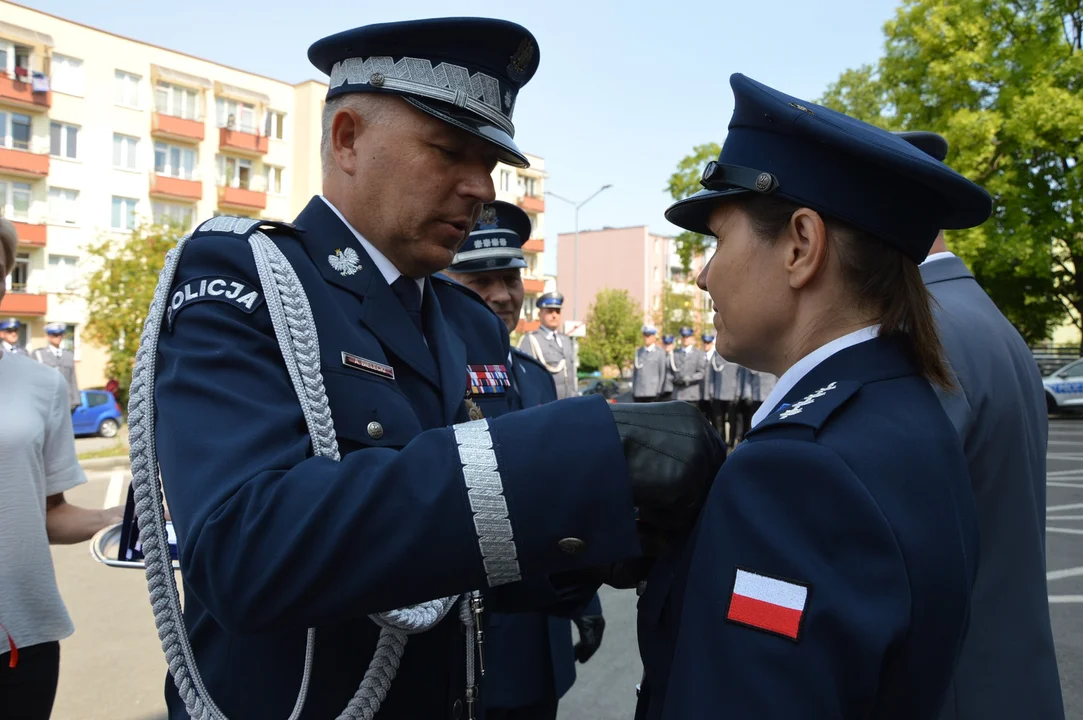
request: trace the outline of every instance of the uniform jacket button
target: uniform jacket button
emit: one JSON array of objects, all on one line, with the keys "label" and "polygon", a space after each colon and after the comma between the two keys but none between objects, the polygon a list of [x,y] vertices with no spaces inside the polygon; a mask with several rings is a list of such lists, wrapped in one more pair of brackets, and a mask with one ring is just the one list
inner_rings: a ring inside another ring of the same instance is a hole
[{"label": "uniform jacket button", "polygon": [[558,543],[558,545],[563,552],[570,555],[576,555],[584,551],[586,546],[585,542],[579,538],[571,537],[562,539]]},{"label": "uniform jacket button", "polygon": [[461,699],[457,699],[453,705],[452,710],[452,716],[453,720],[457,720],[461,717],[463,704]]},{"label": "uniform jacket button", "polygon": [[378,440],[384,436],[384,430],[382,426],[379,422],[373,421],[368,424],[367,429],[368,435],[373,439]]}]

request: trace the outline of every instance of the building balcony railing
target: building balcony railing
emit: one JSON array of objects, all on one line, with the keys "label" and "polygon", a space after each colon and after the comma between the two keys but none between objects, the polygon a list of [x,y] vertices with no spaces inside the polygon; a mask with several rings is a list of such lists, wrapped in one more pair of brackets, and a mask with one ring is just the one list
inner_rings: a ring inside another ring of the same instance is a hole
[{"label": "building balcony railing", "polygon": [[155,138],[175,140],[183,142],[202,142],[205,137],[205,123],[201,120],[187,119],[173,116],[156,111],[152,116],[152,134]]},{"label": "building balcony railing", "polygon": [[13,290],[7,292],[0,301],[0,315],[43,316],[47,313],[47,295],[43,294],[20,292]]},{"label": "building balcony railing", "polygon": [[223,127],[219,129],[219,143],[221,149],[243,154],[262,156],[268,152],[269,144],[269,138],[266,136]]},{"label": "building balcony railing", "polygon": [[[46,112],[51,106],[51,92],[47,90],[34,91],[35,82],[31,73],[16,76],[0,70],[0,102],[33,112]],[[44,87],[48,88],[48,78],[44,78]]]},{"label": "building balcony railing", "polygon": [[163,175],[152,174],[150,178],[150,196],[187,201],[200,201],[203,196],[203,189],[201,180],[184,179]]},{"label": "building balcony railing", "polygon": [[16,232],[19,247],[45,247],[47,240],[47,225],[43,223],[32,223],[30,222],[11,220]]},{"label": "building balcony railing", "polygon": [[534,238],[529,240],[523,244],[522,249],[524,253],[540,253],[544,252],[544,238]]},{"label": "building balcony railing", "polygon": [[522,280],[525,294],[539,294],[544,292],[545,284],[545,280],[524,277]]},{"label": "building balcony railing", "polygon": [[525,211],[536,213],[544,213],[545,209],[545,202],[544,197],[535,195],[524,195],[518,199],[518,206]]},{"label": "building balcony railing", "polygon": [[218,186],[218,206],[236,208],[247,211],[265,209],[267,204],[267,193],[261,191],[236,187]]},{"label": "building balcony railing", "polygon": [[520,319],[517,325],[516,330],[517,333],[523,334],[537,330],[540,326],[540,321],[536,320],[530,320]]},{"label": "building balcony railing", "polygon": [[34,179],[39,179],[47,177],[49,172],[49,154],[45,153],[39,153],[29,150],[0,147],[0,174],[14,175]]}]

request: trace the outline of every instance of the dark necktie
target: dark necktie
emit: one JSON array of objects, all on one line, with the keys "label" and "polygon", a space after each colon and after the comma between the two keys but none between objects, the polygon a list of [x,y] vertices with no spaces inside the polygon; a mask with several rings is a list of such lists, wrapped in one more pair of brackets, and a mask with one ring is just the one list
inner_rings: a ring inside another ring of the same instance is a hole
[{"label": "dark necktie", "polygon": [[424,337],[421,309],[421,302],[422,298],[421,291],[416,281],[401,274],[390,286],[398,297],[403,307],[415,325],[422,337]]}]

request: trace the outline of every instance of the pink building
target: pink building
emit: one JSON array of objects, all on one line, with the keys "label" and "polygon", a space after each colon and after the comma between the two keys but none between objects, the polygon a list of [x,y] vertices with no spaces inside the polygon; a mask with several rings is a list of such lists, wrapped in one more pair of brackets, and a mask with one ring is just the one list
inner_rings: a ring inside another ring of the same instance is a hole
[{"label": "pink building", "polygon": [[625,289],[642,308],[644,322],[652,322],[660,308],[665,280],[669,279],[674,292],[691,295],[704,300],[698,309],[702,312],[709,307],[709,298],[693,284],[705,260],[702,255],[693,259],[692,272],[687,277],[681,268],[674,238],[650,233],[646,226],[580,231],[577,253],[575,233],[558,234],[558,261],[557,288],[564,296],[564,321],[583,321],[598,292],[604,289]]}]

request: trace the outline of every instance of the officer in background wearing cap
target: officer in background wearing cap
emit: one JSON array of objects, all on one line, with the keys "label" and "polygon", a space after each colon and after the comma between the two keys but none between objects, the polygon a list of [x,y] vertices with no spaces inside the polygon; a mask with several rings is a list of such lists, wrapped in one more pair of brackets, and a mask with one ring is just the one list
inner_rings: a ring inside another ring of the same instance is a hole
[{"label": "officer in background wearing cap", "polygon": [[19,344],[19,330],[22,325],[16,318],[8,318],[0,322],[0,341],[3,351],[15,355],[29,356],[30,354],[24,346]]},{"label": "officer in background wearing cap", "polygon": [[537,330],[524,334],[519,343],[519,350],[528,353],[542,364],[552,374],[556,389],[558,399],[577,396],[577,356],[574,340],[560,331],[563,296],[558,292],[550,292],[539,297],[536,302],[536,306],[540,311],[540,326]]},{"label": "officer in background wearing cap", "polygon": [[[713,368],[718,356],[714,348],[715,336],[712,332],[705,332],[700,336],[703,343],[704,363],[704,377],[700,384],[700,409],[715,428],[724,436],[724,422],[718,414],[720,407],[716,399],[720,392],[720,373]],[[720,365],[724,367],[724,362]]]},{"label": "officer in background wearing cap", "polygon": [[937,717],[945,699],[966,629],[978,557],[977,519],[963,451],[932,386],[950,387],[928,293],[918,270],[940,228],[976,227],[990,217],[993,201],[983,189],[888,132],[771,89],[740,74],[733,74],[734,110],[720,156],[703,170],[702,191],[669,207],[665,217],[682,229],[718,237],[715,252],[696,282],[714,301],[718,352],[732,362],[780,378],[714,482],[696,529],[685,545],[658,559],[639,601],[638,629],[646,677],[637,710],[638,719],[732,717],[918,720]]},{"label": "officer in background wearing cap", "polygon": [[[1049,611],[1045,550],[1048,417],[1041,375],[1025,341],[978,284],[964,262],[950,251],[941,231],[919,270],[936,304],[934,312],[948,361],[960,388],[938,394],[961,439],[976,500],[981,535],[980,558],[969,627],[941,720],[1029,717],[1056,720],[1065,716]],[[900,136],[942,163],[950,150],[946,139],[932,132],[903,132]]]},{"label": "officer in background wearing cap", "polygon": [[675,344],[675,337],[667,334],[662,336],[662,347],[664,354],[666,366],[665,377],[662,387],[662,391],[659,400],[662,401],[668,401],[672,399],[674,386],[673,383],[673,368],[672,355]]},{"label": "officer in background wearing cap", "polygon": [[74,356],[71,350],[62,347],[64,335],[67,329],[66,324],[57,322],[46,324],[45,329],[48,345],[34,351],[33,357],[43,364],[57,369],[65,379],[69,390],[69,400],[73,413],[81,404],[80,393],[76,377]]},{"label": "officer in background wearing cap", "polygon": [[[154,401],[156,456],[176,535],[184,589],[184,623],[203,684],[166,682],[170,718],[186,718],[197,694],[232,718],[287,718],[296,704],[312,627],[315,643],[303,717],[337,718],[360,687],[382,631],[371,615],[447,597],[456,604],[443,615],[407,613],[398,622],[425,621],[397,660],[374,668],[376,680],[395,676],[376,699],[379,720],[476,717],[484,694],[485,649],[469,628],[484,628],[492,611],[558,609],[570,614],[588,601],[613,565],[645,553],[639,533],[687,531],[723,455],[721,443],[701,418],[674,413],[663,429],[631,403],[617,409],[600,398],[574,398],[510,413],[507,328],[473,291],[435,273],[447,269],[494,193],[491,174],[498,160],[527,166],[513,139],[512,112],[519,91],[539,66],[535,38],[518,24],[474,17],[370,25],[319,40],[308,51],[313,64],[331,77],[322,122],[323,195],[314,197],[291,225],[220,216],[202,223],[166,263],[167,308],[158,331],[155,366],[139,365],[132,389],[136,411]],[[316,379],[326,392],[327,407],[301,409]],[[677,444],[684,463],[643,448]],[[191,662],[173,654],[177,676]],[[553,448],[576,462],[559,462]]]},{"label": "officer in background wearing cap", "polygon": [[705,356],[702,350],[695,347],[695,336],[693,328],[685,326],[679,329],[682,340],[682,346],[670,353],[669,366],[672,378],[673,390],[673,400],[688,402],[698,407],[701,396],[701,384],[705,374]]},{"label": "officer in background wearing cap", "polygon": [[651,326],[644,326],[642,330],[643,340],[643,345],[635,350],[632,386],[633,402],[657,402],[662,393],[667,373],[667,358],[665,352],[657,346],[657,329]]},{"label": "officer in background wearing cap", "polygon": [[[570,622],[567,618],[539,613],[493,614],[485,642],[488,665],[484,696],[487,720],[555,720],[559,700],[575,682],[575,659],[586,662],[600,646],[605,623],[599,598],[596,593],[586,609],[574,618],[580,633],[580,641],[573,647]],[[477,225],[445,274],[476,292],[505,323],[509,333],[514,330],[520,319],[524,296],[521,270],[527,266],[521,248],[531,231],[530,217],[516,205],[501,201],[486,204]],[[513,410],[536,406],[557,400],[552,375],[532,357],[513,348],[509,357],[510,399]]]}]

